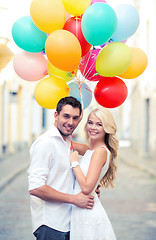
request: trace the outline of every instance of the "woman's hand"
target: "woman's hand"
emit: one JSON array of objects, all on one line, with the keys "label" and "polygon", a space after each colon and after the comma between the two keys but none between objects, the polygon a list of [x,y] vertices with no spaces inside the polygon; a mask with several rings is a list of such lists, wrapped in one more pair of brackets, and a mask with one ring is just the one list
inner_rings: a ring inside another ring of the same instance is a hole
[{"label": "woman's hand", "polygon": [[71,163],[75,161],[79,162],[78,152],[76,151],[74,151],[70,153],[70,161]]}]

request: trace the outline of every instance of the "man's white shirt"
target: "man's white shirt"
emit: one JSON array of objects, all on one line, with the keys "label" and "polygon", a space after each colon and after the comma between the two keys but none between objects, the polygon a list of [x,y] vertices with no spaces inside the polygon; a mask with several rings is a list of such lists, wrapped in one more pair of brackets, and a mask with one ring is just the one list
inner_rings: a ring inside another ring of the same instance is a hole
[{"label": "man's white shirt", "polygon": [[[29,191],[44,185],[48,185],[53,188],[63,193],[73,194],[74,176],[70,164],[70,150],[71,142],[70,137],[65,141],[62,137],[57,128],[53,125],[50,129],[41,135],[32,145],[30,149],[30,155],[31,161],[30,166],[28,170],[28,177]],[[60,203],[44,201],[37,197],[31,195],[31,212],[32,216],[33,232],[42,225],[45,225],[60,231],[64,232],[68,232],[70,230],[70,226],[71,205],[66,203]]]}]

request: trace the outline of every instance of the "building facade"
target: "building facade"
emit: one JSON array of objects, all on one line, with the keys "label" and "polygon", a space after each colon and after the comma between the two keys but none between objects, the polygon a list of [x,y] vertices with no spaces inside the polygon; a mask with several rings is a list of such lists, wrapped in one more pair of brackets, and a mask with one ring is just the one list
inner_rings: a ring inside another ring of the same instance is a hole
[{"label": "building facade", "polygon": [[156,152],[156,127],[155,123],[156,119],[156,58],[156,48],[155,44],[156,40],[156,31],[154,26],[156,21],[156,1],[152,1],[148,2],[144,0],[134,0],[134,4],[137,9],[139,13],[140,19],[140,23],[138,28],[131,41],[127,41],[128,46],[137,47],[141,49],[146,53],[148,60],[148,64],[146,70],[138,78],[126,80],[128,86],[129,94],[127,99],[118,111],[118,123],[120,127],[120,132],[119,134],[121,139],[129,139],[133,148],[137,154],[143,157],[154,157]]}]

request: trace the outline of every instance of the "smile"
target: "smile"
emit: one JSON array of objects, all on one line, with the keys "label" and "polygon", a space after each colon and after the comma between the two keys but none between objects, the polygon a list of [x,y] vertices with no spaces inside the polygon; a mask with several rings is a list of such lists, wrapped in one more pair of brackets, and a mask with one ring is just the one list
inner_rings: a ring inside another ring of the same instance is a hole
[{"label": "smile", "polygon": [[73,129],[73,127],[65,126],[63,127],[67,130],[65,131],[72,131]]},{"label": "smile", "polygon": [[97,135],[98,133],[97,132],[89,131],[89,134],[92,135]]}]

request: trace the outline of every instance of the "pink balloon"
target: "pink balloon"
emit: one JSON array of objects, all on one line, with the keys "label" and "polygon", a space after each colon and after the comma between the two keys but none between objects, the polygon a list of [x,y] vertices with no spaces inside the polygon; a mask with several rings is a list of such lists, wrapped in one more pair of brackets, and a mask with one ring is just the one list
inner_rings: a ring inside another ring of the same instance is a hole
[{"label": "pink balloon", "polygon": [[91,4],[93,4],[99,2],[108,3],[104,0],[92,0]]},{"label": "pink balloon", "polygon": [[30,81],[36,81],[41,79],[47,75],[48,73],[48,64],[45,58],[42,54],[43,53],[38,53],[22,52],[15,56],[13,60],[13,66],[15,71],[19,77],[25,80]]},{"label": "pink balloon", "polygon": [[82,58],[81,58],[82,60],[80,66],[80,70],[83,76],[87,79],[91,81],[99,81],[99,80],[104,78],[98,74],[95,68],[96,63],[96,59],[98,54],[101,49],[92,49],[88,51],[86,55]]}]

